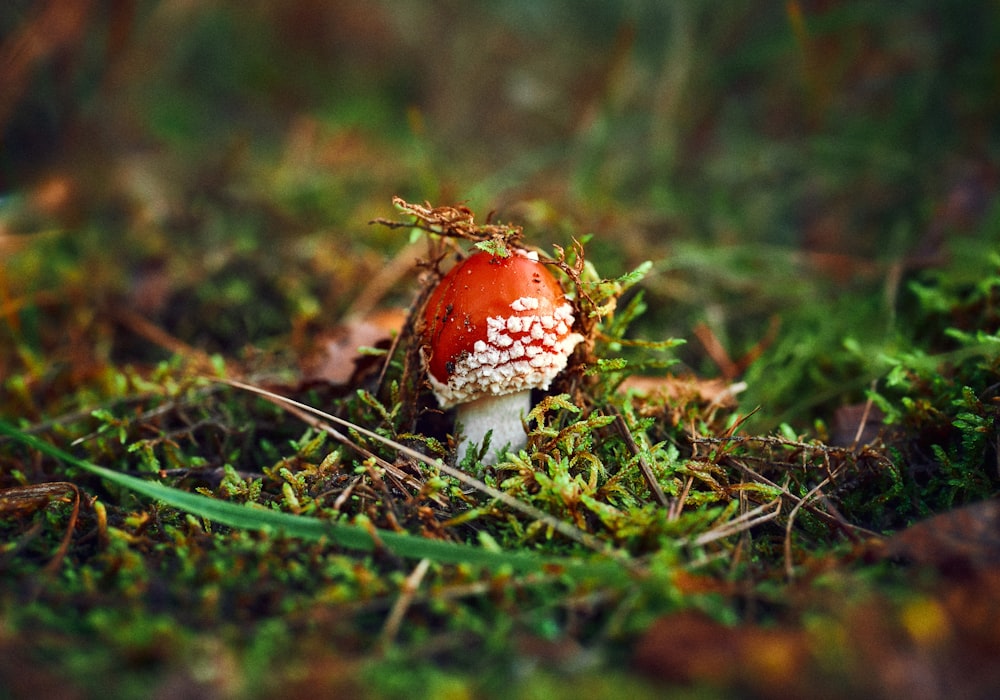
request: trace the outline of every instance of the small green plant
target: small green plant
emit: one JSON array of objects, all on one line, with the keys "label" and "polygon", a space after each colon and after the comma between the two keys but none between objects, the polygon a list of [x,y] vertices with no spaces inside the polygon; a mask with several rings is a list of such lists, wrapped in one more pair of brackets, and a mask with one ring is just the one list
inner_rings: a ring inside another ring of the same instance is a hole
[{"label": "small green plant", "polygon": [[892,448],[902,466],[901,481],[910,504],[896,515],[907,520],[987,498],[996,492],[1000,477],[995,467],[1000,443],[997,422],[998,407],[996,388],[1000,379],[1000,338],[994,329],[1000,328],[997,306],[1000,296],[1000,262],[994,254],[990,260],[995,269],[974,284],[955,283],[939,276],[910,283],[916,314],[913,326],[922,329],[919,345],[885,358],[890,369],[877,389],[869,393],[872,401],[882,412],[890,431]]}]

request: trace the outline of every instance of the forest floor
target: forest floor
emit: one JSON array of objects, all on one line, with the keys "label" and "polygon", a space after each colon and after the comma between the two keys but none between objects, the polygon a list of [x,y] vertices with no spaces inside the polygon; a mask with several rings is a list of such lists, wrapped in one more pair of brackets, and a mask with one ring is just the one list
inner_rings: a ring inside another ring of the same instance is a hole
[{"label": "forest floor", "polygon": [[[1000,154],[996,4],[969,3],[966,15],[942,16],[927,2],[874,11],[865,3],[788,3],[770,10],[603,3],[541,3],[544,13],[477,2],[445,11],[420,2],[330,6],[301,0],[234,9],[224,3],[10,4],[0,17],[0,323],[0,698],[546,697],[991,697],[1000,681]],[[455,411],[439,409],[421,361],[424,303],[441,276],[477,246],[495,252],[521,246],[537,252],[564,288],[581,339],[562,374],[534,395],[523,450],[457,454]]]}]

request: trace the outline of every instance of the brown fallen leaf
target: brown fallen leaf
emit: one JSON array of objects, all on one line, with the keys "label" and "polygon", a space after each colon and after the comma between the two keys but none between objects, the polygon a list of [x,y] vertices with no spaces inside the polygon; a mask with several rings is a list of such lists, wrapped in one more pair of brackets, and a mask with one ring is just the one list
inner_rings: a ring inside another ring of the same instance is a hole
[{"label": "brown fallen leaf", "polygon": [[680,376],[667,375],[659,377],[639,376],[630,376],[620,384],[618,390],[623,393],[630,392],[640,396],[665,399],[675,402],[699,401],[708,404],[716,404],[722,407],[732,407],[736,405],[735,396],[742,386],[738,384],[733,384],[722,379],[702,379],[687,375]]},{"label": "brown fallen leaf", "polygon": [[871,546],[874,555],[936,570],[936,579],[913,578],[923,594],[907,602],[897,611],[895,621],[885,615],[890,606],[875,600],[847,617],[847,633],[858,657],[874,671],[872,678],[885,697],[995,697],[1000,683],[1000,611],[1000,499],[990,499],[929,518]]},{"label": "brown fallen leaf", "polygon": [[641,672],[660,681],[676,683],[694,683],[725,687],[736,684],[751,687],[766,696],[796,697],[800,694],[799,679],[804,678],[803,669],[810,663],[810,650],[805,632],[784,628],[766,628],[754,625],[730,627],[695,612],[686,611],[661,618],[650,627],[634,648],[633,664]]},{"label": "brown fallen leaf", "polygon": [[905,698],[912,700],[944,698],[994,698],[1000,683],[1000,619],[1000,569],[993,569],[971,578],[944,577],[929,585],[916,583],[905,597],[873,596],[860,604],[843,606],[835,618],[826,623],[827,639],[841,637],[840,648],[823,650],[844,660],[840,682],[854,689],[844,697]]},{"label": "brown fallen leaf", "polygon": [[406,320],[406,311],[402,309],[388,309],[373,312],[361,318],[356,318],[334,327],[320,331],[309,339],[300,355],[300,366],[303,383],[325,382],[337,386],[346,386],[358,372],[369,366],[378,366],[383,359],[359,352],[359,348],[368,347],[388,348],[393,335],[401,330]]},{"label": "brown fallen leaf", "polygon": [[990,570],[1000,571],[1000,499],[992,499],[953,510],[920,522],[896,534],[883,543],[882,555],[933,567],[946,574],[955,575],[971,575]]},{"label": "brown fallen leaf", "polygon": [[878,436],[883,425],[884,413],[876,407],[867,403],[859,403],[839,407],[835,411],[831,429],[830,444],[837,446],[854,446],[871,444]]}]

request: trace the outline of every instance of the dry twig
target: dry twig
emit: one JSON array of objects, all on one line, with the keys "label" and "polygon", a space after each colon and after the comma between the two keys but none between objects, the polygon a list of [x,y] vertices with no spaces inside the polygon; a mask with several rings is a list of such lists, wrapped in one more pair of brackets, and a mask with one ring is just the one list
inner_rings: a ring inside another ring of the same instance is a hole
[{"label": "dry twig", "polygon": [[[414,449],[343,419],[315,408],[261,388],[237,380],[206,377],[211,381],[219,382],[263,396],[305,420],[303,413],[310,413],[323,419],[350,429],[393,448],[402,455],[440,471],[457,480],[542,523],[566,537],[595,551],[611,557],[628,568],[634,568],[634,564],[628,555],[589,533],[553,517],[537,508],[485,483],[480,480],[444,463],[439,459],[432,459]],[[340,434],[336,429],[310,418],[309,424],[333,434]],[[383,460],[380,464],[389,464]]]},{"label": "dry twig", "polygon": [[612,405],[611,409],[616,418],[615,425],[630,451],[636,458],[641,472],[654,498],[659,505],[670,508],[672,507],[656,478],[649,463],[642,454],[620,411]]},{"label": "dry twig", "polygon": [[384,651],[391,645],[397,635],[404,616],[411,605],[419,589],[420,584],[429,568],[430,560],[425,558],[419,561],[417,565],[404,582],[399,596],[393,606],[383,626],[379,639],[379,647]]}]

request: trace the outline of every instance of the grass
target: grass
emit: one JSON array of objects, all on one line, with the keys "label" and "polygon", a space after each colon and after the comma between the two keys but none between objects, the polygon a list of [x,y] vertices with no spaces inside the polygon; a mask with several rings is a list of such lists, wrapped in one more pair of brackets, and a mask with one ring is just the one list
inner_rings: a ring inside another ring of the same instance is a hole
[{"label": "grass", "polygon": [[[998,244],[995,9],[984,2],[950,14],[916,0],[898,8],[676,4],[470,5],[443,19],[422,3],[315,9],[306,3],[177,9],[148,4],[62,14],[64,33],[29,64],[11,66],[0,110],[0,696],[116,696],[295,697],[304,694],[392,697],[748,696],[910,694],[918,677],[977,696],[994,685],[996,572],[990,535],[998,484]],[[424,389],[407,318],[433,276],[413,261],[513,230],[558,262],[588,342],[528,418],[528,449],[493,465],[453,459],[453,426]],[[418,208],[392,208],[391,199],[470,207],[483,227],[429,233]],[[0,54],[46,24],[45,11],[15,4],[0,11]]]}]

